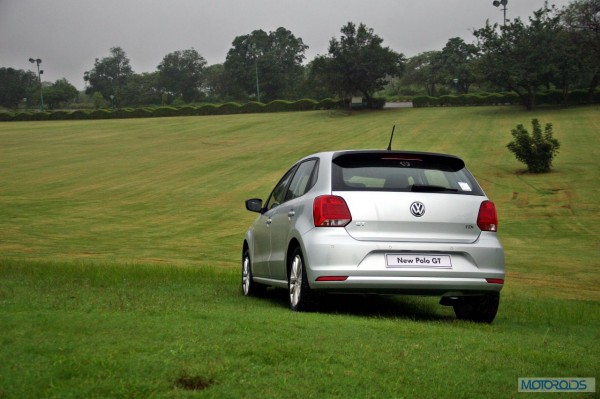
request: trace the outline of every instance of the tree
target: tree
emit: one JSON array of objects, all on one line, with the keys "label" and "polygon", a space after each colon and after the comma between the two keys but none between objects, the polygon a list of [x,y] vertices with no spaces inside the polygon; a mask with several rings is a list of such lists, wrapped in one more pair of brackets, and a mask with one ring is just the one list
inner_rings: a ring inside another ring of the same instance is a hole
[{"label": "tree", "polygon": [[308,47],[303,42],[301,38],[297,38],[287,29],[280,27],[276,31],[267,33],[262,30],[255,30],[250,35],[239,36],[235,38],[227,55],[224,68],[227,79],[231,84],[228,88],[229,94],[237,97],[250,96],[256,93],[257,100],[266,101],[277,99],[291,99],[297,96],[299,86],[303,79],[302,63],[305,58],[304,54]]},{"label": "tree", "polygon": [[186,102],[190,102],[199,98],[203,77],[203,71],[206,64],[205,60],[194,48],[172,52],[166,55],[158,66],[160,87],[170,94],[180,97]]},{"label": "tree", "polygon": [[341,85],[341,78],[335,76],[336,72],[332,69],[333,65],[328,57],[320,55],[315,57],[306,67],[306,77],[303,84],[303,92],[306,97],[322,99],[329,97],[343,97],[344,95]]},{"label": "tree", "polygon": [[600,0],[575,0],[567,6],[562,9],[560,13],[561,22],[570,34],[571,39],[570,42],[578,48],[577,56],[581,63],[582,69],[589,77],[589,98],[591,103],[595,91],[600,81]]},{"label": "tree", "polygon": [[366,98],[368,103],[372,102],[373,93],[382,89],[390,77],[402,75],[404,56],[395,52],[387,47],[382,47],[383,39],[374,33],[373,29],[367,27],[362,23],[357,27],[354,23],[350,22],[341,28],[341,39],[331,38],[329,45],[329,55],[320,57],[315,65],[321,73],[325,73],[325,80],[329,83],[330,87],[340,89],[346,97],[352,96],[356,93],[360,93]]},{"label": "tree", "polygon": [[61,103],[69,102],[75,100],[78,96],[78,90],[65,79],[63,78],[50,85],[44,87],[44,101],[48,106],[49,109],[54,109],[59,107]]},{"label": "tree", "polygon": [[533,130],[531,136],[522,124],[517,125],[511,132],[514,140],[507,145],[508,149],[515,154],[517,160],[526,164],[530,173],[546,173],[550,171],[553,159],[556,155],[560,146],[559,141],[553,138],[552,123],[546,124],[543,135],[538,118],[531,121]]},{"label": "tree", "polygon": [[31,98],[32,95],[39,86],[38,79],[34,72],[28,71],[18,70],[11,68],[0,68],[0,106],[16,109],[21,101],[24,101],[25,98]]},{"label": "tree", "polygon": [[94,104],[94,108],[97,109],[103,108],[105,106],[106,102],[106,101],[100,92],[95,92],[94,94],[93,92],[92,99]]},{"label": "tree", "polygon": [[303,71],[302,63],[305,58],[304,53],[309,47],[303,43],[302,38],[297,38],[287,29],[280,27],[275,31],[269,33],[270,45],[270,51],[265,54],[265,62],[272,67],[267,72],[267,78],[264,87],[265,93],[269,99],[283,98],[284,99],[294,99],[298,97],[298,91],[303,79]]},{"label": "tree", "polygon": [[110,56],[100,59],[96,59],[94,65],[93,69],[84,73],[84,80],[87,82],[86,93],[91,94],[96,92],[100,92],[106,100],[113,94],[117,105],[120,105],[122,98],[122,91],[128,80],[133,74],[130,62],[125,53],[120,47],[115,47],[110,49]]},{"label": "tree", "polygon": [[557,72],[557,62],[561,57],[555,38],[559,35],[561,28],[558,15],[555,8],[548,8],[547,2],[544,7],[534,13],[527,25],[519,18],[498,28],[498,24],[491,25],[487,21],[485,27],[473,32],[479,41],[478,45],[481,55],[477,62],[478,73],[485,79],[503,88],[517,93],[528,110],[534,109],[536,93],[539,86],[548,85]]},{"label": "tree", "polygon": [[208,98],[208,101],[214,101],[226,99],[227,87],[227,81],[225,78],[225,70],[223,64],[214,64],[205,68],[204,73],[204,81],[201,90],[205,93]]},{"label": "tree", "polygon": [[404,85],[415,85],[424,87],[424,88],[428,96],[436,96],[436,85],[439,84],[444,83],[445,79],[442,71],[443,67],[442,62],[442,53],[439,51],[429,51],[417,55],[408,59],[405,66],[405,70],[401,80]]},{"label": "tree", "polygon": [[159,88],[159,72],[152,72],[150,73],[134,74],[130,76],[126,84],[122,90],[122,96],[123,104],[128,105],[137,106],[153,104],[161,104],[161,92]]},{"label": "tree", "polygon": [[440,55],[441,71],[443,75],[443,79],[447,85],[452,86],[456,89],[457,93],[468,93],[470,85],[475,81],[475,75],[473,69],[473,61],[477,55],[477,46],[465,43],[463,39],[456,37],[448,40]]}]

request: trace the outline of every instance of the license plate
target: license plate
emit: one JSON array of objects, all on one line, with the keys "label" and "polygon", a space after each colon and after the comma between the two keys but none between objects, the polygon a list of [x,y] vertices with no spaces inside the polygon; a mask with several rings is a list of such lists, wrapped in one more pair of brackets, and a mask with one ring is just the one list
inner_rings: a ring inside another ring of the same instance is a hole
[{"label": "license plate", "polygon": [[449,255],[413,254],[386,254],[386,267],[403,268],[441,268],[452,269],[451,256]]}]

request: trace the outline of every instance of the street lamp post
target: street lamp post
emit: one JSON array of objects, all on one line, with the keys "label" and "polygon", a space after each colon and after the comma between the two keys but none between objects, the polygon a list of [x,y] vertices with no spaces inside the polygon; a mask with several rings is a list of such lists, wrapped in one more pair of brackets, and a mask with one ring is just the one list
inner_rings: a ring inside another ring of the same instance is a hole
[{"label": "street lamp post", "polygon": [[257,61],[257,57],[255,57],[255,73],[256,79],[257,97],[257,102],[260,102],[260,96],[259,85],[258,74]]},{"label": "street lamp post", "polygon": [[31,58],[28,60],[32,63],[34,63],[37,65],[38,75],[40,87],[40,91],[41,109],[42,113],[44,111],[43,92],[41,77],[41,74],[43,74],[43,70],[40,70],[40,65],[43,61],[39,58],[35,59]]},{"label": "street lamp post", "polygon": [[493,3],[493,4],[495,7],[499,7],[501,4],[503,7],[503,13],[504,17],[503,21],[503,25],[506,26],[506,16],[507,6],[508,0],[494,0]]},{"label": "street lamp post", "polygon": [[254,43],[250,45],[250,49],[251,47],[254,58],[255,64],[255,74],[256,84],[257,98],[257,102],[260,102],[260,95],[259,86],[258,71],[257,62],[258,56],[256,48],[256,46]]}]

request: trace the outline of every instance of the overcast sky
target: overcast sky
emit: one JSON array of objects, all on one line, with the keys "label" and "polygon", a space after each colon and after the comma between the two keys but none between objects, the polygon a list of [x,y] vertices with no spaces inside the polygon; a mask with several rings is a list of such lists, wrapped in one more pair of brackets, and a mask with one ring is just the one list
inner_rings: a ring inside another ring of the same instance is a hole
[{"label": "overcast sky", "polygon": [[[425,51],[442,49],[450,37],[461,37],[468,42],[473,42],[473,30],[484,26],[486,20],[502,23],[502,8],[493,7],[492,0],[258,0],[250,1],[232,0],[0,0],[0,67],[35,70],[35,65],[28,62],[29,58],[42,58],[43,80],[52,82],[63,77],[80,89],[84,88],[83,73],[93,68],[95,59],[108,56],[110,47],[120,47],[126,52],[135,73],[153,72],[164,56],[173,51],[194,48],[206,59],[209,65],[223,62],[234,38],[261,29],[268,32],[283,26],[310,46],[306,53],[307,62],[320,54],[326,54],[329,40],[340,35],[340,28],[348,22],[364,23],[384,40],[384,45],[407,56],[412,56]],[[525,20],[544,4],[544,0],[508,0],[507,18],[520,17]],[[560,8],[568,4],[569,0],[550,0]]]}]

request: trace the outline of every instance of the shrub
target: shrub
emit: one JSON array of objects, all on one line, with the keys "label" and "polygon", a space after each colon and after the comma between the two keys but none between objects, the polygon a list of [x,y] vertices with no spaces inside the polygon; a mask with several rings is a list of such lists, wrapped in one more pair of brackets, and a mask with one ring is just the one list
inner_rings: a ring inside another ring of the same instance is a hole
[{"label": "shrub", "polygon": [[343,106],[341,102],[341,101],[330,98],[326,98],[326,99],[321,100],[318,105],[318,108],[327,110],[331,109],[340,108]]},{"label": "shrub", "polygon": [[436,98],[428,96],[415,96],[412,101],[413,105],[413,107],[426,107],[436,105],[437,101],[436,102]]},{"label": "shrub", "polygon": [[98,109],[89,113],[89,119],[109,119],[113,117],[112,113],[113,112],[105,109]]},{"label": "shrub", "polygon": [[264,112],[266,106],[262,103],[252,101],[247,103],[242,106],[241,105],[240,112],[243,113],[259,113]]},{"label": "shrub", "polygon": [[537,104],[550,104],[555,105],[563,103],[564,99],[563,91],[554,89],[543,92],[537,94]]},{"label": "shrub", "polygon": [[531,120],[533,131],[531,136],[522,124],[517,125],[511,132],[514,140],[507,145],[508,149],[515,154],[517,160],[526,164],[530,173],[545,173],[550,171],[553,159],[556,155],[560,146],[559,141],[553,138],[552,123],[546,124],[543,135],[538,119]]},{"label": "shrub", "polygon": [[178,109],[177,116],[193,116],[197,115],[197,108],[192,106],[185,106]]},{"label": "shrub", "polygon": [[162,107],[158,107],[152,111],[152,115],[158,117],[165,117],[178,116],[178,109],[168,106],[160,106]]},{"label": "shrub", "polygon": [[13,121],[14,119],[14,114],[7,112],[1,112],[0,115],[0,121]]},{"label": "shrub", "polygon": [[503,97],[504,97],[502,101],[505,103],[513,105],[518,105],[522,104],[521,97],[520,99],[519,95],[513,92],[505,92],[507,93],[502,93]]},{"label": "shrub", "polygon": [[60,110],[61,111],[53,111],[49,113],[45,119],[50,120],[66,120],[73,119],[72,113],[73,112]]},{"label": "shrub", "polygon": [[49,120],[50,118],[51,112],[45,111],[43,112],[37,112],[30,114],[30,116],[29,120],[34,121],[40,121]]},{"label": "shrub", "polygon": [[217,114],[217,106],[216,106],[212,104],[207,104],[200,106],[196,111],[196,115],[200,116],[203,115],[213,115]]},{"label": "shrub", "polygon": [[72,112],[71,118],[75,120],[81,120],[90,119],[90,111],[86,110],[77,110]]},{"label": "shrub", "polygon": [[301,99],[291,104],[291,110],[297,111],[301,111],[314,110],[318,108],[319,104],[320,103],[316,101],[311,99]]},{"label": "shrub", "polygon": [[214,114],[219,115],[237,114],[240,113],[241,107],[242,106],[238,103],[234,102],[229,102],[214,108]]},{"label": "shrub", "polygon": [[371,109],[383,109],[386,103],[386,99],[382,97],[372,97],[370,105]]},{"label": "shrub", "polygon": [[276,100],[269,102],[266,107],[267,107],[267,112],[274,112],[289,111],[291,107],[291,105],[290,107],[291,102],[284,100]]},{"label": "shrub", "polygon": [[137,108],[132,110],[128,112],[129,117],[136,118],[145,118],[152,117],[153,115],[151,110],[147,108]]}]

